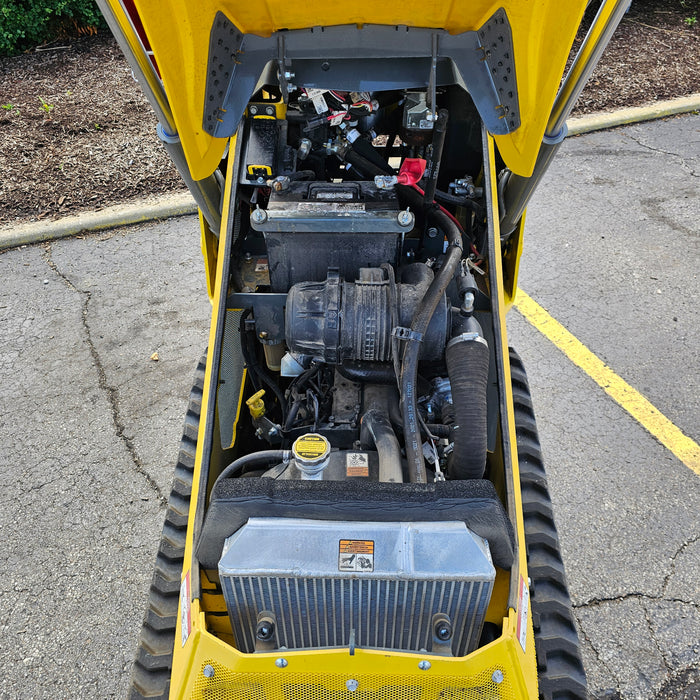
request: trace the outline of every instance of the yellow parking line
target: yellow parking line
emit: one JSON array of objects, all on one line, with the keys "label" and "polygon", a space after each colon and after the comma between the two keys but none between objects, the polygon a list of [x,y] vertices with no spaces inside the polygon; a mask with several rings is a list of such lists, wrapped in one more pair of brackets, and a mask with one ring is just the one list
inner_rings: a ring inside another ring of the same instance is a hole
[{"label": "yellow parking line", "polygon": [[603,390],[690,469],[700,476],[700,446],[686,435],[657,409],[642,395],[620,377],[544,309],[519,288],[515,300],[515,308],[538,330],[546,337],[574,363],[593,379]]}]

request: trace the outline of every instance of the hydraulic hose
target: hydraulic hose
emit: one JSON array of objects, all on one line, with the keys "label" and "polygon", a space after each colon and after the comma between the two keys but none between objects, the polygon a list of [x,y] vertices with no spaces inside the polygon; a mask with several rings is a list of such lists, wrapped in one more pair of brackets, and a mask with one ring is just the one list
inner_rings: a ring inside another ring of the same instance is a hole
[{"label": "hydraulic hose", "polygon": [[448,459],[448,474],[455,479],[482,479],[484,474],[487,454],[487,394],[489,359],[489,351],[487,343],[480,334],[472,332],[462,334],[454,338],[448,343],[445,355],[453,402],[450,411],[455,420],[451,425],[451,438],[453,442],[453,450]]},{"label": "hydraulic hose", "polygon": [[432,206],[435,197],[442,153],[446,135],[448,116],[448,111],[442,108],[438,113],[434,126],[433,133],[433,138],[430,159],[426,167],[426,180],[424,196],[424,205],[428,207]]},{"label": "hydraulic hose", "polygon": [[388,416],[378,409],[370,409],[363,415],[361,425],[361,443],[367,446],[370,442],[369,437],[376,448],[379,459],[379,482],[402,483],[401,455],[399,443]]},{"label": "hydraulic hose", "polygon": [[362,361],[346,360],[341,364],[336,366],[337,371],[344,377],[355,383],[386,384],[396,384],[396,375],[393,366],[389,363]]},{"label": "hydraulic hose", "polygon": [[290,450],[265,450],[254,452],[240,457],[226,467],[216,479],[215,486],[221,481],[232,476],[242,470],[246,466],[284,462],[289,460],[292,454]]},{"label": "hydraulic hose", "polygon": [[[411,482],[425,483],[427,478],[422,446],[417,405],[417,381],[420,341],[426,332],[435,309],[442,298],[459,264],[462,254],[462,239],[460,227],[441,209],[430,209],[427,214],[446,234],[448,241],[448,247],[443,264],[420,303],[414,315],[411,326],[411,338],[406,340],[401,369],[401,408],[403,420],[405,448]],[[424,199],[414,188],[402,187],[402,192],[406,200],[418,210],[422,205]]]}]

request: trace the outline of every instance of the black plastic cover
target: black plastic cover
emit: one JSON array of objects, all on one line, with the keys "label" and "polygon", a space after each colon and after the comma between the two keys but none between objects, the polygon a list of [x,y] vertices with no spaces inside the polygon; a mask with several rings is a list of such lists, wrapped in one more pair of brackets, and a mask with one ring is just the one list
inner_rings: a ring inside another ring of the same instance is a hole
[{"label": "black plastic cover", "polygon": [[515,539],[512,525],[492,483],[486,480],[471,480],[415,484],[376,483],[370,487],[364,481],[280,481],[262,478],[233,478],[224,480],[215,486],[196,552],[200,562],[206,569],[216,569],[226,540],[252,517],[282,517],[326,520],[373,521],[378,522],[463,521],[470,530],[488,541],[494,565],[509,569],[514,561]]}]

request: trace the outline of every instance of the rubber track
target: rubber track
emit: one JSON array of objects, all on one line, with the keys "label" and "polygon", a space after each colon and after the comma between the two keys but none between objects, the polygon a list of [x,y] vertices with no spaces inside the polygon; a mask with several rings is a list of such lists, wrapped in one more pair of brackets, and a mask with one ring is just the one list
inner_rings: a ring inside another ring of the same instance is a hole
[{"label": "rubber track", "polygon": [[190,396],[174,476],[152,580],[147,608],[139,640],[131,677],[128,699],[139,700],[145,698],[168,698],[179,600],[179,594],[185,546],[197,440],[203,393],[206,358],[206,353],[198,363]]},{"label": "rubber track", "polygon": [[542,700],[587,699],[585,672],[581,658],[579,642],[572,611],[558,539],[526,373],[522,361],[511,347],[510,359],[515,420],[527,556],[539,684],[539,696]]}]

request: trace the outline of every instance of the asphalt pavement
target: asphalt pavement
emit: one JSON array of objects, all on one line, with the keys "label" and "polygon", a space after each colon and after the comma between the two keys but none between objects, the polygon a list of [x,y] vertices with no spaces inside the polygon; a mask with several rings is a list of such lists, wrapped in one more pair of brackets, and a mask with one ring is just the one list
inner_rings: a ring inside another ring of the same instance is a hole
[{"label": "asphalt pavement", "polygon": [[[1,459],[0,560],[5,574],[0,582],[0,698],[123,698],[143,612],[193,370],[207,341],[210,307],[206,293],[196,217],[187,217],[11,250],[0,254],[0,380],[4,395],[0,410]],[[700,477],[659,442],[515,310],[508,316],[509,336],[528,369],[571,592],[580,629],[592,698],[700,698]],[[691,115],[567,139],[529,209],[521,276],[521,287],[695,442],[700,441],[699,347],[700,117]]]}]

